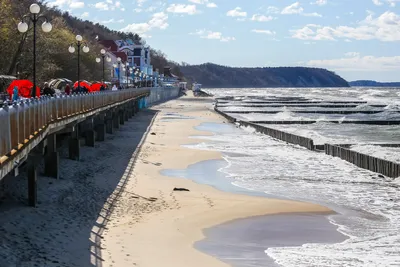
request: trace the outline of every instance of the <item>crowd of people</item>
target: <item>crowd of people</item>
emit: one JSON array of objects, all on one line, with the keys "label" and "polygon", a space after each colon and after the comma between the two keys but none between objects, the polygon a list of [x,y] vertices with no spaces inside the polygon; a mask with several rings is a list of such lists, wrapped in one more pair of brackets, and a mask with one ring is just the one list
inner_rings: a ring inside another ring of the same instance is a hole
[{"label": "crowd of people", "polygon": [[[54,96],[63,94],[68,95],[79,93],[88,93],[92,91],[104,91],[109,90],[114,91],[126,89],[119,83],[115,83],[109,86],[107,83],[103,83],[97,82],[99,83],[90,84],[82,82],[78,87],[76,82],[74,86],[68,83],[64,84],[61,88],[55,88],[54,85],[51,85],[46,81],[41,88],[37,87],[36,96],[44,96],[49,96],[53,97]],[[28,89],[24,87],[18,88],[21,87],[17,85],[13,87],[12,86],[13,90],[9,91],[9,95],[8,99],[12,100],[12,102],[22,99],[31,97],[33,88],[31,85],[29,92],[24,92]],[[96,90],[93,89],[92,86],[97,84]],[[91,87],[91,91],[87,86]],[[139,86],[133,86],[136,88]]]}]

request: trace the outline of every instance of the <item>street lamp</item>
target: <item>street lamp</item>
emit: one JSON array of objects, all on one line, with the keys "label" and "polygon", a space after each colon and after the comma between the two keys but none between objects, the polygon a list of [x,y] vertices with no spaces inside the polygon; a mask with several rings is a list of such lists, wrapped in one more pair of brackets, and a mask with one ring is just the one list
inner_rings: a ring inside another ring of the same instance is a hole
[{"label": "street lamp", "polygon": [[127,80],[126,83],[126,87],[128,87],[128,76],[130,68],[129,67],[129,62],[126,62],[125,67],[126,65],[125,70],[125,72]]},{"label": "street lamp", "polygon": [[18,26],[18,31],[22,33],[23,33],[27,32],[29,28],[29,24],[28,23],[32,22],[33,26],[33,89],[31,93],[31,97],[36,97],[36,29],[37,23],[41,20],[43,21],[42,26],[42,28],[43,32],[47,33],[51,31],[52,29],[52,25],[44,15],[40,14],[40,6],[35,3],[30,6],[29,11],[30,9],[30,14],[26,14],[19,23]]},{"label": "street lamp", "polygon": [[[106,56],[106,51],[105,49],[101,49],[100,51],[102,59],[102,68],[103,74],[102,72],[103,82],[105,81],[105,59],[107,62],[111,62],[111,57],[107,55]],[[100,58],[97,58],[96,60],[99,64],[100,62]]]},{"label": "street lamp", "polygon": [[[78,74],[77,72],[78,80],[78,84],[77,88],[79,91],[80,87],[80,49],[82,45],[82,41],[83,39],[81,35],[76,35],[76,43],[72,43],[69,47],[68,50],[71,54],[75,52],[75,49],[74,44],[77,48],[78,56]],[[85,53],[87,53],[89,52],[89,48],[87,44],[85,43],[83,43],[82,51]]]},{"label": "street lamp", "polygon": [[[134,85],[136,86],[137,80],[136,81],[137,77],[136,79],[137,76],[138,78],[139,72],[137,68],[136,71],[134,73],[133,77],[134,81]],[[138,87],[140,86],[138,85],[137,85]]]},{"label": "street lamp", "polygon": [[116,68],[118,64],[118,84],[120,85],[120,70],[121,60],[122,60],[119,56],[117,59],[117,64],[115,63],[114,62],[113,67]]},{"label": "street lamp", "polygon": [[123,65],[122,70],[122,72],[126,74],[126,69],[125,65]]},{"label": "street lamp", "polygon": [[126,66],[125,64],[124,69],[126,76],[126,88],[128,88],[128,77],[130,69],[129,66],[129,62],[126,62]]},{"label": "street lamp", "polygon": [[[133,68],[131,66],[129,69],[129,76],[131,76],[131,78],[133,77],[132,76],[134,72]],[[129,85],[129,81],[128,79],[128,83]],[[131,80],[132,80],[132,79],[131,79]]]}]

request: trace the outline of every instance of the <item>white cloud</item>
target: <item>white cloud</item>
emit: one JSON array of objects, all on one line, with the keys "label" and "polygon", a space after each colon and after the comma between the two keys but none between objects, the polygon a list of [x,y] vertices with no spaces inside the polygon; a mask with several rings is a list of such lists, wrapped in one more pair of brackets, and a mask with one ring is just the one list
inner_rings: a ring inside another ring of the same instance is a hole
[{"label": "white cloud", "polygon": [[345,53],[345,56],[348,57],[359,57],[360,55],[360,53],[358,52],[349,52]]},{"label": "white cloud", "polygon": [[301,14],[304,16],[315,17],[322,17],[322,15],[316,12],[312,12],[314,13],[305,13]]},{"label": "white cloud", "polygon": [[190,2],[201,5],[205,5],[210,8],[215,8],[218,6],[215,3],[211,2],[208,1],[210,0],[189,0],[189,2]]},{"label": "white cloud", "polygon": [[137,4],[140,8],[147,0],[137,0]]},{"label": "white cloud", "polygon": [[274,31],[266,30],[262,30],[254,29],[250,31],[252,32],[261,34],[272,35],[276,35],[276,32]]},{"label": "white cloud", "polygon": [[93,6],[97,9],[105,11],[110,9],[109,6],[110,5],[105,2],[98,2]]},{"label": "white cloud", "polygon": [[113,18],[112,19],[101,21],[102,24],[117,23],[123,23],[124,21],[124,19],[116,20]]},{"label": "white cloud", "polygon": [[85,3],[83,2],[73,2],[71,3],[70,3],[69,7],[72,9],[76,9],[83,8],[85,7]]},{"label": "white cloud", "polygon": [[89,12],[84,12],[83,14],[82,12],[81,18],[85,18],[89,17]]},{"label": "white cloud", "polygon": [[121,29],[121,31],[126,32],[131,32],[136,33],[140,35],[142,35],[149,31],[153,29],[162,29],[162,30],[166,29],[169,25],[167,21],[168,21],[168,15],[163,12],[159,12],[153,14],[151,19],[147,22],[141,23],[136,23],[130,24],[125,27]]},{"label": "white cloud", "polygon": [[90,5],[93,7],[102,11],[114,10],[118,10],[125,11],[125,9],[122,5],[120,1],[115,1],[115,2],[112,0],[106,0],[104,1],[95,3],[94,5]]},{"label": "white cloud", "polygon": [[383,2],[382,2],[378,0],[372,0],[372,1],[375,5],[379,6],[383,5]]},{"label": "white cloud", "polygon": [[247,12],[243,11],[242,10],[240,7],[236,7],[236,8],[227,12],[226,15],[232,17],[245,17],[247,16]]},{"label": "white cloud", "polygon": [[273,6],[269,6],[267,9],[267,13],[272,14],[276,14],[280,13],[280,9],[277,7]]},{"label": "white cloud", "polygon": [[85,3],[83,1],[75,0],[54,0],[56,1],[49,2],[47,5],[51,7],[55,7],[64,8],[76,9],[83,8],[85,7]]},{"label": "white cloud", "polygon": [[196,10],[196,5],[192,5],[176,4],[171,4],[166,10],[167,12],[174,13],[183,13],[191,15],[198,13],[197,8]]},{"label": "white cloud", "polygon": [[299,1],[294,3],[286,7],[282,10],[281,14],[299,14],[303,12],[304,10],[300,5]]},{"label": "white cloud", "polygon": [[375,39],[388,42],[391,41],[400,41],[400,16],[392,12],[387,11],[375,19],[371,13],[363,20],[359,22],[357,26],[353,27],[347,26],[343,26],[333,27],[317,25],[312,26],[308,25],[298,30],[292,31],[292,37],[295,38],[305,40],[335,40],[339,39],[356,40],[370,40]]},{"label": "white cloud", "polygon": [[304,13],[304,8],[300,6],[300,2],[296,2],[284,8],[281,12],[281,14],[289,15],[296,14],[302,15],[305,16],[318,17],[322,17],[322,15],[318,13],[315,12],[311,13]]},{"label": "white cloud", "polygon": [[345,71],[391,71],[396,70],[400,71],[400,56],[386,57],[365,56],[361,56],[357,53],[351,52],[343,58],[324,60],[311,60],[307,62],[308,66],[325,68],[338,70]]},{"label": "white cloud", "polygon": [[268,16],[256,14],[252,16],[251,20],[254,21],[264,22],[273,20],[274,18],[272,16]]},{"label": "white cloud", "polygon": [[231,37],[223,36],[221,32],[215,32],[203,29],[201,30],[197,30],[196,32],[192,33],[189,34],[193,35],[197,35],[204,39],[209,39],[218,40],[222,42],[227,42],[237,40],[233,37]]},{"label": "white cloud", "polygon": [[325,5],[329,2],[326,0],[316,0],[316,1],[311,3],[311,4],[316,5],[323,6],[321,5]]}]

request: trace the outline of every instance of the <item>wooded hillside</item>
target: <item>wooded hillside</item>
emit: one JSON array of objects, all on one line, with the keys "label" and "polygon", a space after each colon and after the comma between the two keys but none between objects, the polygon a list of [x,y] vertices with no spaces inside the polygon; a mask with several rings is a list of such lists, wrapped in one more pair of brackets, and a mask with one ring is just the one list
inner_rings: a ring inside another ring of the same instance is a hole
[{"label": "wooded hillside", "polygon": [[238,88],[255,87],[261,88],[266,87],[349,87],[348,83],[344,79],[332,72],[325,69],[300,67],[285,67],[263,68],[236,68],[223,66],[209,63],[198,65],[186,65],[179,67],[187,79],[192,82],[199,82],[205,87],[209,87],[219,88],[223,87],[230,88],[234,87]]},{"label": "wooded hillside", "polygon": [[[140,44],[142,40],[137,34],[127,33],[111,30],[104,26],[90,21],[80,19],[72,16],[67,12],[63,12],[55,8],[49,8],[44,6],[43,1],[25,0],[0,0],[0,45],[2,53],[2,58],[0,61],[0,74],[16,75],[18,71],[20,74],[20,78],[25,78],[32,79],[32,51],[33,47],[32,43],[33,39],[32,30],[25,34],[18,33],[17,26],[21,17],[29,12],[29,6],[35,2],[39,2],[42,9],[42,13],[48,17],[53,26],[53,30],[49,33],[45,33],[41,30],[39,25],[37,32],[37,77],[39,84],[52,78],[58,77],[67,78],[75,81],[77,78],[77,53],[71,54],[68,51],[68,46],[75,41],[75,37],[78,33],[83,36],[84,41],[88,43],[90,50],[87,54],[81,52],[81,78],[87,80],[100,80],[102,75],[101,64],[96,63],[95,58],[99,56],[101,47],[97,44],[96,35],[100,40],[105,39],[113,39],[113,40],[129,38]],[[176,63],[168,61],[165,55],[161,51],[155,52],[151,55],[153,64],[155,68],[163,69],[167,65],[171,66],[176,74],[181,74]]]}]

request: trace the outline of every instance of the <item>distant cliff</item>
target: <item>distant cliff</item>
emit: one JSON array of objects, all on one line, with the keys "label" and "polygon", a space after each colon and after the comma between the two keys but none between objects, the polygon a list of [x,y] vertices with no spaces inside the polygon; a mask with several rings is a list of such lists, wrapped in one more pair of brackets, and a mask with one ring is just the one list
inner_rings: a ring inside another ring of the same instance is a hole
[{"label": "distant cliff", "polygon": [[237,68],[222,66],[210,63],[198,65],[189,65],[179,66],[186,79],[192,82],[196,82],[201,83],[203,87],[208,87],[221,88],[225,87],[230,88],[234,87],[238,88],[243,87],[255,87],[259,88],[266,87],[349,87],[349,84],[344,79],[332,72],[325,69],[298,67],[285,67],[263,68]]},{"label": "distant cliff", "polygon": [[370,87],[400,87],[400,82],[386,82],[386,83],[369,80],[359,80],[357,81],[349,82],[350,87],[351,86]]}]

